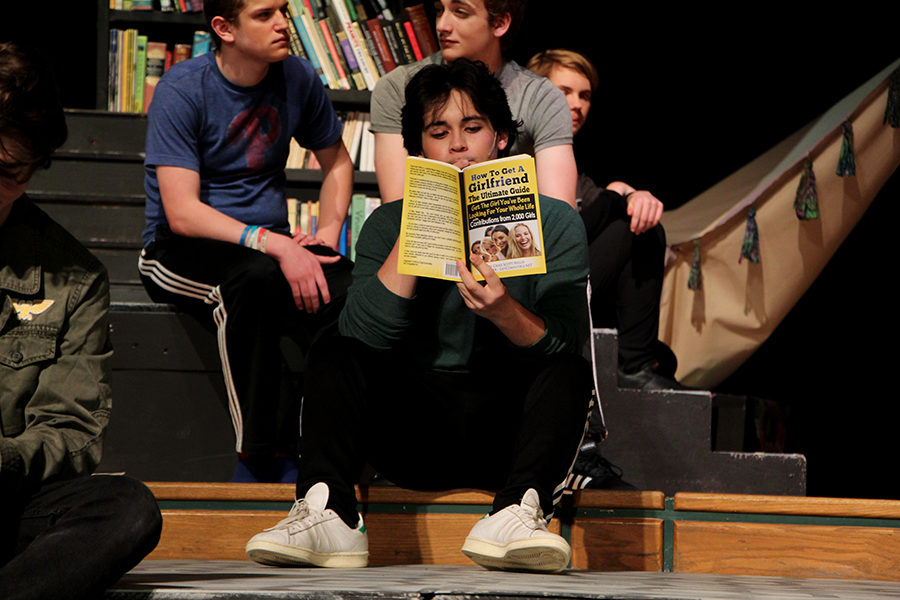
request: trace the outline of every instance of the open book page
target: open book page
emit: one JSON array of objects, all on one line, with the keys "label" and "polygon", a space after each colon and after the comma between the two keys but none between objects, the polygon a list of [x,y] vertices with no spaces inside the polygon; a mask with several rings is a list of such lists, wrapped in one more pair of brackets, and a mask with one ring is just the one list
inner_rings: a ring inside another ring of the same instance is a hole
[{"label": "open book page", "polygon": [[466,258],[460,190],[460,171],[450,164],[418,157],[407,157],[400,238],[398,272],[404,274],[459,281],[455,260]]},{"label": "open book page", "polygon": [[[534,159],[527,155],[519,155],[469,166],[462,172],[466,205],[466,222],[470,251],[480,253],[499,277],[546,273],[546,267]],[[482,278],[475,272],[476,278]]]}]

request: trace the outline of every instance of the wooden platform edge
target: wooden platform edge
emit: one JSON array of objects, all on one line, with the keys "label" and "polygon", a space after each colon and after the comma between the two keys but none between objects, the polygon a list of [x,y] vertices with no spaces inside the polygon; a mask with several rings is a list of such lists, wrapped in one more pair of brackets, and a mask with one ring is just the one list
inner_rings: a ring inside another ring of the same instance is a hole
[{"label": "wooden platform edge", "polygon": [[758,495],[695,493],[680,492],[674,495],[674,510],[720,513],[741,513],[810,516],[900,519],[900,501],[896,500],[833,498],[821,497],[770,496]]},{"label": "wooden platform edge", "polygon": [[[254,501],[293,502],[295,486],[291,484],[166,482],[145,482],[158,500],[169,501]],[[494,494],[483,490],[465,489],[431,492],[410,490],[391,486],[357,486],[357,496],[362,503],[405,504],[426,504],[477,505],[492,504]],[[582,490],[574,493],[575,506],[589,508],[622,508],[660,510],[664,508],[665,497],[662,492],[652,491]]]}]

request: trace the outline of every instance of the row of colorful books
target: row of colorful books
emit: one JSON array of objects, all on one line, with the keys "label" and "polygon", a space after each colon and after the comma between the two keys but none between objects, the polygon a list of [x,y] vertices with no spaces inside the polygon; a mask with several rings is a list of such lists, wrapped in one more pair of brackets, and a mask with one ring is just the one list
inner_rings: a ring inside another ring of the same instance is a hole
[{"label": "row of colorful books", "polygon": [[[338,116],[343,123],[343,131],[342,138],[357,171],[374,172],[374,136],[369,130],[370,121],[369,113],[354,111],[339,112]],[[321,167],[312,152],[298,144],[296,140],[292,139],[286,168],[297,169],[317,169]]]},{"label": "row of colorful books", "polygon": [[109,0],[109,10],[134,10],[172,12],[190,13],[203,11],[203,0]]},{"label": "row of colorful books", "polygon": [[[356,243],[363,224],[368,217],[381,203],[381,199],[376,197],[369,197],[362,194],[354,194],[351,199],[350,211],[342,229],[338,249],[340,253],[354,260]],[[315,236],[317,230],[318,208],[318,201],[301,201],[295,198],[288,198],[288,216],[292,233],[298,232]]]},{"label": "row of colorful books", "polygon": [[163,74],[171,65],[191,57],[200,55],[209,51],[211,42],[210,33],[203,31],[194,32],[193,44],[176,44],[169,46],[164,42],[149,41],[147,36],[142,35],[135,29],[110,29],[110,37],[108,93],[108,111],[144,113],[149,106],[156,85]]},{"label": "row of colorful books", "polygon": [[378,79],[398,66],[416,61],[439,50],[432,27],[422,4],[391,10],[387,5],[387,0],[288,0],[287,8],[291,48],[293,53],[310,61],[324,84],[331,89],[360,90],[373,90]]},{"label": "row of colorful books", "polygon": [[287,0],[292,52],[309,60],[326,86],[332,89],[344,89],[373,90],[378,79],[398,66],[416,61],[437,51],[438,45],[422,3],[396,11],[397,15],[387,7],[385,0],[368,0],[362,3],[345,0]]}]

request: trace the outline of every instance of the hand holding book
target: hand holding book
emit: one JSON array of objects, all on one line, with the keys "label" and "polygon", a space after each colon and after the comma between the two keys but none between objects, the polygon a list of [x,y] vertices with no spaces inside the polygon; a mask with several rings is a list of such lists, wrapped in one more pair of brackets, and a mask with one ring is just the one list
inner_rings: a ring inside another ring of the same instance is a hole
[{"label": "hand holding book", "polygon": [[511,341],[518,346],[530,346],[543,336],[545,329],[545,324],[541,318],[524,307],[509,294],[505,285],[487,262],[480,256],[474,253],[469,256],[473,268],[479,272],[484,279],[483,283],[476,281],[462,260],[456,261],[461,280],[456,284],[466,306],[476,314],[489,320]]}]

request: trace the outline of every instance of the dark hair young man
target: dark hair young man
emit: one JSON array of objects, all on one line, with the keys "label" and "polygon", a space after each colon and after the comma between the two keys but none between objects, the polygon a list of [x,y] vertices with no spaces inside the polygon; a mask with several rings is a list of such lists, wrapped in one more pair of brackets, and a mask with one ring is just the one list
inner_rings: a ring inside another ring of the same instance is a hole
[{"label": "dark hair young man", "polygon": [[[501,280],[479,255],[471,260],[487,281],[482,286],[461,266],[462,283],[406,276],[396,272],[402,201],[383,205],[368,218],[358,241],[354,281],[340,322],[342,335],[316,347],[303,412],[303,434],[297,501],[288,518],[247,542],[250,559],[269,564],[311,564],[321,566],[366,566],[368,545],[353,487],[367,461],[391,482],[418,490],[472,487],[498,490],[491,514],[473,526],[462,551],[486,567],[558,572],[568,564],[571,549],[562,538],[547,531],[543,515],[551,513],[584,431],[592,384],[589,366],[579,354],[588,333],[585,280],[587,272],[585,236],[576,213],[561,201],[540,196],[548,273]],[[424,67],[408,84],[402,121],[405,147],[426,157],[463,166],[488,160],[506,151],[516,129],[499,82],[481,65],[462,59],[449,64]],[[485,394],[485,385],[502,385],[507,394]]]},{"label": "dark hair young man", "polygon": [[[286,0],[212,1],[205,3],[206,16],[219,43],[218,51],[173,66],[160,81],[149,111],[146,160],[146,224],[140,268],[146,288],[154,300],[172,302],[216,324],[224,378],[240,456],[236,480],[292,480],[300,396],[282,391],[280,337],[288,334],[306,348],[318,336],[334,329],[350,279],[350,263],[334,252],[350,200],[353,167],[341,138],[341,127],[323,87],[309,63],[289,54]],[[312,150],[322,166],[323,180],[320,195],[317,237],[289,237],[284,172],[291,137]],[[291,416],[278,421],[279,412]]]},{"label": "dark hair young man", "polygon": [[[583,172],[578,178],[577,194],[590,248],[592,297],[591,308],[594,326],[618,328],[619,360],[619,386],[652,389],[671,389],[680,387],[671,376],[671,372],[662,373],[657,371],[660,354],[671,355],[658,341],[659,305],[664,271],[665,233],[659,222],[663,209],[663,204],[647,191],[639,191],[620,181],[609,184],[605,189],[599,187]],[[528,63],[528,68],[547,78],[564,93],[570,109],[573,130],[576,135],[585,123],[599,79],[595,68],[585,56],[571,50],[553,49],[536,54]]]},{"label": "dark hair young man", "polygon": [[0,426],[0,598],[95,598],[150,552],[158,541],[161,525],[160,513],[150,492],[141,483],[125,477],[107,476],[88,477],[100,458],[102,433],[108,422],[111,403],[109,359],[112,353],[108,337],[108,282],[105,269],[90,253],[24,196],[30,178],[36,169],[48,166],[51,153],[64,142],[68,131],[53,82],[21,49],[10,43],[0,43]]},{"label": "dark hair young man", "polygon": [[577,171],[572,148],[572,134],[564,99],[545,78],[535,76],[512,61],[503,59],[503,50],[508,46],[524,15],[526,0],[440,0],[436,3],[437,15],[436,28],[442,51],[413,64],[399,67],[379,80],[371,99],[371,129],[375,134],[375,167],[382,199],[387,202],[398,199],[402,195],[404,175],[403,160],[407,154],[403,146],[400,118],[406,84],[417,71],[429,64],[451,63],[460,58],[483,62],[500,81],[506,93],[513,116],[522,122],[519,139],[511,148],[511,154],[527,153],[535,156],[538,186],[541,193],[567,202],[574,207]]}]

